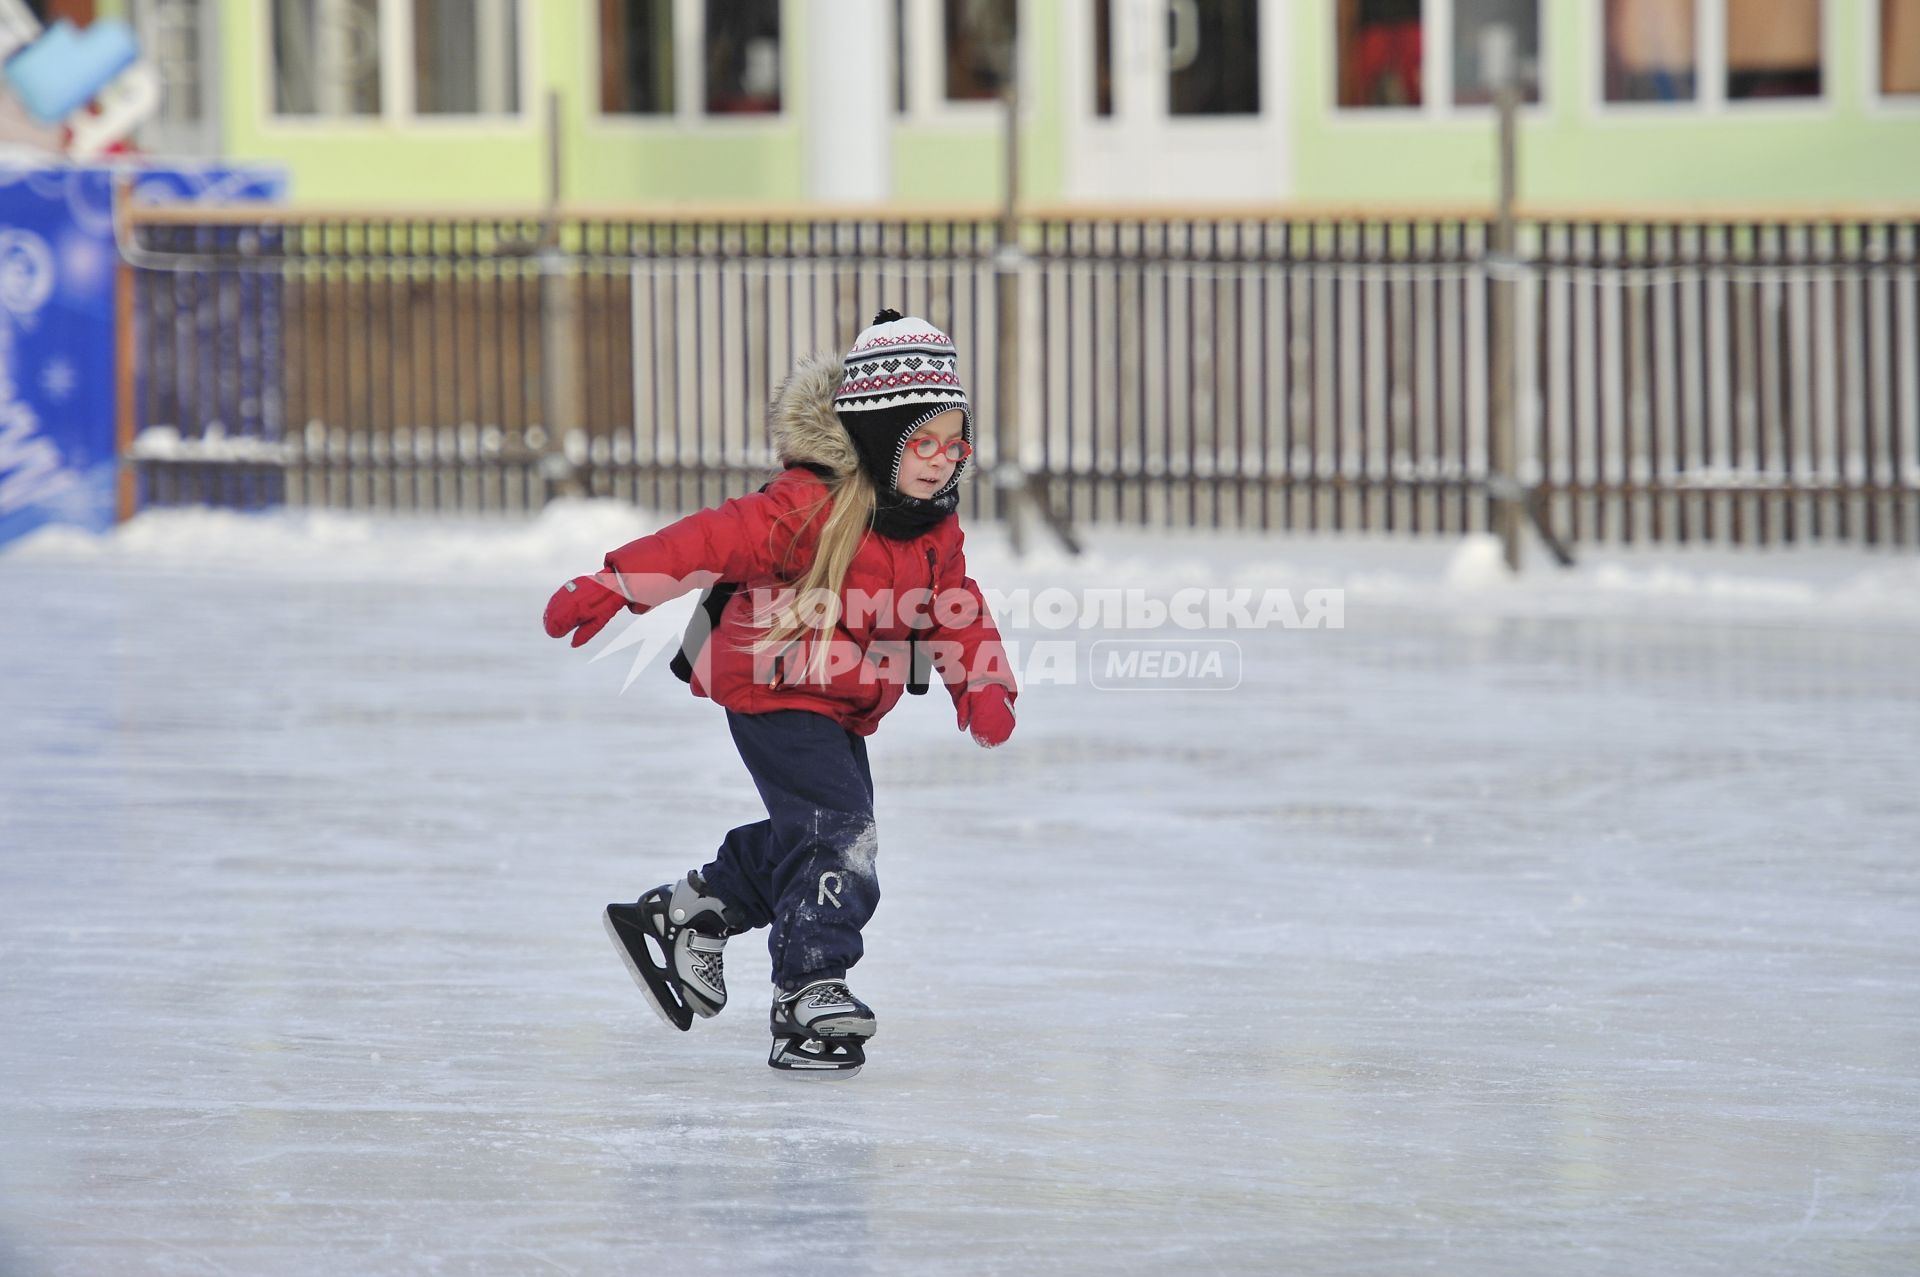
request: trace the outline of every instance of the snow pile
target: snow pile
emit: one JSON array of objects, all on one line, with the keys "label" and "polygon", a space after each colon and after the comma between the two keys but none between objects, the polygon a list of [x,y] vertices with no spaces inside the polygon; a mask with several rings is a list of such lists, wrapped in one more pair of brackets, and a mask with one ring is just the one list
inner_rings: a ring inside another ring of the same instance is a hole
[{"label": "snow pile", "polygon": [[135,461],[232,462],[278,465],[290,461],[292,454],[290,447],[283,442],[248,436],[227,437],[220,422],[209,423],[201,438],[184,438],[171,426],[152,426],[140,431],[127,455]]},{"label": "snow pile", "polygon": [[1521,576],[1508,573],[1501,544],[1493,535],[1421,539],[1361,535],[1337,536],[1213,534],[1091,527],[1080,530],[1089,551],[1076,560],[1049,544],[1020,560],[994,531],[969,531],[969,568],[985,584],[1139,587],[1163,593],[1195,586],[1301,591],[1328,588],[1344,590],[1348,617],[1367,607],[1517,617],[1697,619],[1787,625],[1856,624],[1920,628],[1920,559],[1909,550],[1819,546],[1767,550],[1702,547],[1576,547],[1576,567],[1559,569],[1540,545],[1528,546]]},{"label": "snow pile", "polygon": [[[1696,547],[1578,547],[1579,565],[1559,570],[1539,546],[1529,546],[1525,573],[1509,575],[1498,540],[1485,535],[1456,539],[1241,534],[1090,526],[1079,529],[1086,553],[1072,556],[1047,537],[1035,538],[1016,556],[1004,528],[975,525],[968,529],[969,570],[983,585],[996,588],[1141,589],[1164,596],[1181,589],[1342,589],[1348,606],[1515,616],[1694,618],[1772,624],[1867,624],[1920,628],[1920,560],[1909,551],[1823,546],[1763,550]],[[151,510],[104,537],[56,527],[44,530],[4,551],[9,562],[373,580],[497,579],[514,581],[561,579],[597,568],[607,550],[660,527],[663,518],[616,501],[559,500],[534,518],[374,515],[321,510],[286,510],[255,514],[199,509]]]},{"label": "snow pile", "polygon": [[478,517],[374,515],[326,510],[285,510],[254,513],[196,508],[150,510],[102,537],[71,528],[49,528],[23,539],[4,553],[10,561],[67,564],[96,563],[115,567],[329,578],[363,577],[381,580],[429,580],[478,574],[511,577],[570,575],[597,569],[606,550],[658,529],[659,521],[632,505],[611,501],[557,500],[531,521]]}]

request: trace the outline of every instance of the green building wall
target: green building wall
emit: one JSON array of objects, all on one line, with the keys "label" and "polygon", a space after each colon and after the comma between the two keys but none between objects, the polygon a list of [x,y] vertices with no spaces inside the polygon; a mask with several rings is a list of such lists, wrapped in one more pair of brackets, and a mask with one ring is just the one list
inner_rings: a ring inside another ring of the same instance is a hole
[{"label": "green building wall", "polygon": [[[801,204],[807,200],[804,139],[797,115],[807,69],[797,33],[807,17],[806,0],[785,0],[783,89],[789,112],[776,120],[723,120],[689,129],[667,121],[604,119],[595,112],[595,10],[587,0],[543,0],[532,7],[530,108],[511,123],[274,121],[267,116],[266,5],[240,2],[220,5],[226,154],[289,165],[298,204],[445,208],[537,205],[548,187],[543,107],[548,87],[562,92],[563,199],[583,205]],[[1920,101],[1909,110],[1873,101],[1868,0],[1828,0],[1827,98],[1819,104],[1601,113],[1594,108],[1595,28],[1587,0],[1546,0],[1547,103],[1528,112],[1521,128],[1522,199],[1546,204],[1920,203]],[[1293,199],[1305,203],[1450,203],[1490,199],[1494,164],[1493,124],[1485,110],[1442,117],[1338,111],[1332,105],[1332,0],[1292,0],[1272,6],[1288,23]],[[991,205],[1000,198],[1000,135],[992,124],[902,122],[894,129],[893,174],[896,201],[906,205]],[[1024,10],[1029,93],[1023,130],[1023,191],[1035,203],[1065,199],[1067,29],[1061,0],[1029,0]]]},{"label": "green building wall", "polygon": [[[1869,25],[1871,0],[1827,0],[1826,98],[1810,104],[1737,104],[1713,110],[1691,107],[1597,111],[1596,0],[1544,0],[1548,101],[1525,113],[1519,139],[1522,200],[1547,204],[1920,203],[1920,100],[1908,107],[1873,102]],[[1485,110],[1437,120],[1334,110],[1331,3],[1293,4],[1295,195],[1305,201],[1479,201],[1491,198],[1495,168],[1493,122]]]},{"label": "green building wall", "polygon": [[[795,204],[807,201],[803,135],[794,105],[804,100],[806,65],[794,33],[805,20],[805,0],[784,0],[783,92],[789,111],[777,120],[721,120],[692,129],[643,118],[605,118],[595,111],[595,9],[583,0],[546,0],[533,9],[534,107],[509,124],[419,120],[402,127],[375,120],[338,122],[271,120],[265,108],[269,95],[264,4],[221,5],[222,82],[228,158],[284,162],[293,173],[294,200],[301,204],[457,207],[533,205],[544,199],[548,183],[543,102],[549,87],[561,92],[564,200],[582,204]],[[894,129],[894,187],[903,203],[992,205],[1000,198],[1000,131],[992,126],[902,124]],[[1052,76],[1038,76],[1023,135],[1023,180],[1033,199],[1060,197],[1059,92]],[[1034,65],[1050,65],[1061,53],[1055,8],[1045,4],[1031,34]]]}]

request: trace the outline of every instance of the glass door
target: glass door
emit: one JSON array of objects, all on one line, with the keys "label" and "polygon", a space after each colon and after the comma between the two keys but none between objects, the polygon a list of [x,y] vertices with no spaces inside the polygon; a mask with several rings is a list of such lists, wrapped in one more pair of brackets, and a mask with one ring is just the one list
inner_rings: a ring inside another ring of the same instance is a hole
[{"label": "glass door", "polygon": [[1069,35],[1077,69],[1070,108],[1069,191],[1077,199],[1166,203],[1253,202],[1284,199],[1291,187],[1283,85],[1284,12],[1259,0],[1068,0]]}]

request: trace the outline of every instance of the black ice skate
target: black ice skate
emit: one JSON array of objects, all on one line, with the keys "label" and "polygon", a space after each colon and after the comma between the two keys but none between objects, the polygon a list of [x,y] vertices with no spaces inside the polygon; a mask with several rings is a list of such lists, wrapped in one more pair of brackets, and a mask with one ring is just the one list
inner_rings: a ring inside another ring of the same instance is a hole
[{"label": "black ice skate", "polygon": [[710,894],[697,872],[690,872],[683,881],[652,889],[633,904],[609,904],[604,911],[604,925],[633,978],[655,1011],[669,1024],[683,1032],[689,1029],[694,1016],[712,1017],[727,1003],[722,952],[727,937],[738,932],[728,924],[722,903]]},{"label": "black ice skate", "polygon": [[782,1070],[823,1072],[850,1076],[865,1064],[864,1041],[875,1034],[876,1022],[872,1010],[853,995],[843,980],[829,979],[812,982],[793,993],[776,995],[770,1014],[770,1026],[774,1039],[768,1062],[770,1066]]}]

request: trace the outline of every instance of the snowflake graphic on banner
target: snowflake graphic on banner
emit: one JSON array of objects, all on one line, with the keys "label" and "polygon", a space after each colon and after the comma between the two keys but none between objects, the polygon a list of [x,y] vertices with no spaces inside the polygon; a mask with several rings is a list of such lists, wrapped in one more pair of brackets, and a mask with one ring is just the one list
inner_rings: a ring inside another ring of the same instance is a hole
[{"label": "snowflake graphic on banner", "polygon": [[0,231],[0,305],[22,320],[32,317],[46,304],[52,294],[55,278],[53,254],[44,238],[29,231],[7,228]]},{"label": "snowflake graphic on banner", "polygon": [[78,385],[78,377],[72,362],[63,358],[56,358],[47,362],[41,372],[40,381],[41,387],[49,399],[58,402],[63,402],[69,398]]}]

